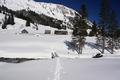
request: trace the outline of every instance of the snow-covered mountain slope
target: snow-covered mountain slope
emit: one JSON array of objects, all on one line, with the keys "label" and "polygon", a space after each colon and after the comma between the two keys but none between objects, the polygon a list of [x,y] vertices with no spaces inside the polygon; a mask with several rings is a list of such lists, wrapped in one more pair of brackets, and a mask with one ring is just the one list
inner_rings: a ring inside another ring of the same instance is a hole
[{"label": "snow-covered mountain slope", "polygon": [[[36,30],[36,26],[31,23],[31,26],[30,27],[26,27],[25,25],[26,21],[15,17],[15,24],[13,25],[7,25],[7,29],[3,29],[1,28],[2,24],[0,24],[0,38],[1,36],[0,41],[1,44],[0,49],[0,57],[24,57],[28,58],[29,57],[40,58],[38,57],[43,58],[49,58],[51,57],[51,53],[55,51],[56,51],[61,54],[61,53],[63,54],[68,53],[69,49],[68,51],[67,47],[64,42],[71,39],[71,35],[55,35],[53,31],[58,30],[55,28],[53,28],[49,26],[39,25],[38,26],[38,30]],[[5,15],[1,13],[0,14],[0,21],[1,23],[4,19]],[[44,34],[46,29],[51,31],[51,34]],[[27,34],[22,34],[22,31],[25,30],[29,33]],[[70,31],[72,30],[68,30],[66,31]],[[57,47],[55,46],[60,45]]]},{"label": "snow-covered mountain slope", "polygon": [[[74,22],[74,18],[77,16],[81,16],[78,12],[74,10],[63,5],[50,3],[41,2],[37,2],[33,0],[0,0],[0,4],[2,7],[2,5],[8,8],[9,9],[13,10],[14,11],[22,11],[20,10],[32,11],[44,17],[41,17],[43,18],[37,21],[39,21],[43,19],[45,19],[46,22],[47,23],[52,22],[54,24],[54,21],[59,20],[61,20],[57,22],[58,24],[60,22],[59,26],[67,26],[69,28],[73,28]],[[86,20],[86,23],[89,25],[87,26],[92,26],[92,22],[88,20]],[[33,17],[34,16],[28,15],[26,15],[30,12],[26,12],[22,13],[22,14]],[[45,22],[43,21],[42,23],[42,21],[37,23],[45,25],[43,23]],[[54,19],[50,20],[51,19],[46,20],[48,18],[49,18],[49,17]],[[55,27],[50,24],[47,25],[53,27]],[[34,19],[33,19],[34,21],[36,20]],[[55,26],[56,24],[55,22]]]},{"label": "snow-covered mountain slope", "polygon": [[30,10],[34,11],[39,14],[44,14],[51,17],[55,18],[59,20],[66,20],[67,21],[68,20],[67,17],[74,17],[75,15],[75,13],[78,13],[74,10],[69,8],[62,5],[50,3],[38,2],[33,1],[35,0],[0,0],[0,5],[3,5],[10,9],[15,10],[13,11],[25,9],[28,10]]}]

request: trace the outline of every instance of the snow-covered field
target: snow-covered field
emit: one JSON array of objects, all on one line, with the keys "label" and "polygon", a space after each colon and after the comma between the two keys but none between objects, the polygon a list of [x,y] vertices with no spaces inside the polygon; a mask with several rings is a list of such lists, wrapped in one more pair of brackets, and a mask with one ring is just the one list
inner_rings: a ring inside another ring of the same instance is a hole
[{"label": "snow-covered field", "polygon": [[60,53],[63,54],[67,54],[68,52],[67,46],[65,45],[64,40],[70,39],[70,36],[66,36],[58,35],[57,36],[53,35],[44,35],[40,34],[39,36],[26,34],[17,35],[13,35],[9,33],[10,34],[6,33],[8,34],[3,33],[3,34],[1,33],[0,35],[2,35],[0,41],[0,56],[5,57],[26,57],[33,58],[37,58],[41,57],[40,58],[44,57],[47,58],[51,57],[51,53],[54,52]]},{"label": "snow-covered field", "polygon": [[[20,58],[51,58],[51,53],[57,53],[60,57],[75,58],[77,57],[82,58],[90,58],[94,55],[98,53],[101,53],[97,49],[93,47],[95,42],[95,38],[93,37],[86,37],[86,42],[87,42],[84,47],[83,50],[83,54],[81,55],[79,55],[75,52],[77,51],[73,51],[70,49],[68,49],[68,47],[66,43],[67,41],[71,41],[71,35],[57,35],[37,33],[33,34],[32,33],[28,34],[23,34],[15,33],[16,31],[12,29],[10,30],[1,30],[0,33],[0,57],[17,58],[15,57]],[[109,53],[106,51],[105,57],[115,57],[119,58],[120,57],[120,53],[119,53],[120,51],[119,50],[117,51],[113,55]]]},{"label": "snow-covered field", "polygon": [[0,61],[0,80],[119,80],[120,78],[119,73],[120,75],[120,59],[81,59],[75,58],[77,59],[60,58],[55,58],[57,59],[40,60],[24,62],[24,63],[17,64],[1,63]]},{"label": "snow-covered field", "polygon": [[[73,51],[70,49],[68,49],[68,47],[66,43],[66,41],[71,41],[71,35],[57,35],[51,34],[49,35],[40,33],[38,34],[39,33],[31,34],[33,33],[29,34],[24,34],[14,33],[17,31],[13,30],[1,30],[0,33],[0,57],[17,58],[15,57],[20,58],[51,58],[51,53],[57,52],[56,53],[61,57],[76,58],[76,57],[83,58],[90,58],[94,55],[100,52],[98,51],[100,50],[98,50],[93,47],[95,42],[95,38],[93,37],[86,37],[86,42],[87,42],[83,49],[83,54],[81,55],[79,55],[75,52],[77,51]],[[119,53],[120,51],[116,51],[114,55],[111,54],[106,51],[107,54],[103,55],[106,57],[115,57],[119,58],[120,57]]]}]

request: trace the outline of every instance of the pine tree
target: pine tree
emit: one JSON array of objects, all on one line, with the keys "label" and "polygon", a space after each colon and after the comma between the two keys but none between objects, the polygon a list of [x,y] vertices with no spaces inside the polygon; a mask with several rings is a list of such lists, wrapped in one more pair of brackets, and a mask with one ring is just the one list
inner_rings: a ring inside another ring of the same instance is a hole
[{"label": "pine tree", "polygon": [[37,29],[38,31],[38,24],[36,23],[34,23],[36,31]]},{"label": "pine tree", "polygon": [[82,52],[85,42],[85,35],[86,37],[85,33],[84,35],[85,29],[82,28],[84,25],[85,27],[84,22],[82,19],[79,19],[74,26],[75,26],[73,32],[73,37],[72,41],[73,45],[72,45],[77,53],[80,54],[82,54]]},{"label": "pine tree", "polygon": [[0,5],[0,14],[2,11],[2,9]]},{"label": "pine tree", "polygon": [[[110,24],[108,28],[109,32],[115,33],[118,28],[118,23],[115,11],[112,11],[110,17]],[[111,35],[111,36],[112,37],[117,37],[112,34]]]},{"label": "pine tree", "polygon": [[26,25],[27,27],[30,26],[30,19],[27,19],[26,21]]},{"label": "pine tree", "polygon": [[7,19],[7,15],[5,15],[4,21],[2,25],[2,29],[6,29],[7,27],[7,22],[8,24]]},{"label": "pine tree", "polygon": [[92,36],[96,36],[97,34],[97,25],[95,21],[94,20],[92,27],[92,29],[89,35]]},{"label": "pine tree", "polygon": [[11,15],[11,20],[10,18],[11,23],[10,21],[11,25],[14,25],[15,24],[14,20],[14,16],[12,12]]},{"label": "pine tree", "polygon": [[[100,16],[99,25],[101,30],[101,34],[99,34],[99,37],[97,41],[98,43],[99,41],[98,46],[99,44],[102,48],[101,54],[102,52],[104,55],[105,45],[106,35],[107,29],[109,25],[109,21],[110,13],[109,7],[108,0],[102,0],[101,3],[100,11],[99,18]],[[101,43],[101,44],[100,45],[100,43]]]},{"label": "pine tree", "polygon": [[10,24],[11,22],[11,16],[9,15],[7,20],[7,24]]},{"label": "pine tree", "polygon": [[110,16],[110,24],[108,28],[108,35],[109,41],[108,42],[108,46],[111,51],[111,54],[115,53],[114,52],[114,50],[117,37],[118,38],[116,33],[118,28],[118,23],[116,18],[116,14],[113,10]]},{"label": "pine tree", "polygon": [[9,14],[11,15],[8,15],[7,24],[9,24],[14,25],[15,24],[14,19],[14,18],[13,14]]},{"label": "pine tree", "polygon": [[6,29],[7,26],[4,22],[2,25],[2,29]]},{"label": "pine tree", "polygon": [[80,7],[80,12],[78,12],[82,15],[82,19],[86,19],[88,16],[88,14],[87,9],[85,4],[82,4],[81,9]]}]

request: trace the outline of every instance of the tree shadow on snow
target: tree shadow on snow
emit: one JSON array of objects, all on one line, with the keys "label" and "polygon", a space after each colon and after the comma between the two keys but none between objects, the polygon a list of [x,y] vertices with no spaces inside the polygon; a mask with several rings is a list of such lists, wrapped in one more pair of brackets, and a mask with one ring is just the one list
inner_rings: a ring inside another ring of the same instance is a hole
[{"label": "tree shadow on snow", "polygon": [[75,47],[73,45],[75,44],[71,41],[66,41],[64,42],[68,48],[68,50],[70,50],[75,51]]},{"label": "tree shadow on snow", "polygon": [[[85,45],[86,45],[92,48],[92,49],[96,49],[97,50],[101,53],[102,51],[102,46],[98,45],[95,43],[90,42],[86,42]],[[76,49],[76,47],[75,47],[73,42],[71,41],[66,41],[64,42],[68,48],[68,50],[70,50],[75,51]],[[106,47],[105,46],[105,50],[111,53],[110,49]]]}]

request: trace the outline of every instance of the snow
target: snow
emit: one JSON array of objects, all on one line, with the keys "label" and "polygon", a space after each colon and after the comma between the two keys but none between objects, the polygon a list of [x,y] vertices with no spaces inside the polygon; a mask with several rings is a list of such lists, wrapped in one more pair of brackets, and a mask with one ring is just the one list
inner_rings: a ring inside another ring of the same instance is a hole
[{"label": "snow", "polygon": [[[67,53],[68,50],[64,47],[66,47],[64,44],[64,40],[70,37],[68,36],[61,36],[57,35],[59,36],[49,35],[41,35],[40,33],[40,36],[26,35],[28,34],[22,35],[13,35],[8,32],[7,34],[3,33],[3,35],[1,32],[0,38],[1,36],[0,42],[1,40],[0,44],[1,42],[0,49],[0,56],[9,57],[32,57],[36,58],[39,57],[37,58],[42,57],[49,57],[47,58],[51,57],[51,53],[53,50],[54,49],[59,53],[63,53],[63,54]],[[57,46],[58,45],[60,46]]]},{"label": "snow", "polygon": [[69,62],[66,58],[66,61],[62,60],[65,62],[63,63],[65,74],[62,75],[62,79],[60,80],[119,80],[120,77],[119,76],[120,71],[118,66],[120,65],[119,63],[119,59],[79,59],[71,60],[71,58]]},{"label": "snow", "polygon": [[55,59],[57,60],[56,62],[56,66],[55,70],[56,68],[54,75],[54,80],[62,80],[60,79],[61,75],[62,66],[60,62],[60,58]]},{"label": "snow", "polygon": [[[0,69],[0,80],[40,80],[40,79],[44,80],[48,80],[48,79],[53,77],[53,74],[50,73],[53,73],[55,63],[54,65],[54,61],[48,60],[41,60],[39,61],[35,61],[27,62],[19,64],[4,64],[3,62],[3,66],[1,62]],[[4,73],[1,73],[2,72]]]},{"label": "snow", "polygon": [[119,73],[120,75],[120,68],[119,70],[120,63],[120,59],[75,59],[61,58],[57,58],[55,59],[42,60],[34,61],[30,61],[18,64],[14,64],[2,63],[0,61],[0,80],[119,80],[120,78]]},{"label": "snow", "polygon": [[92,27],[93,25],[93,23],[87,19],[85,19],[88,26]]}]

